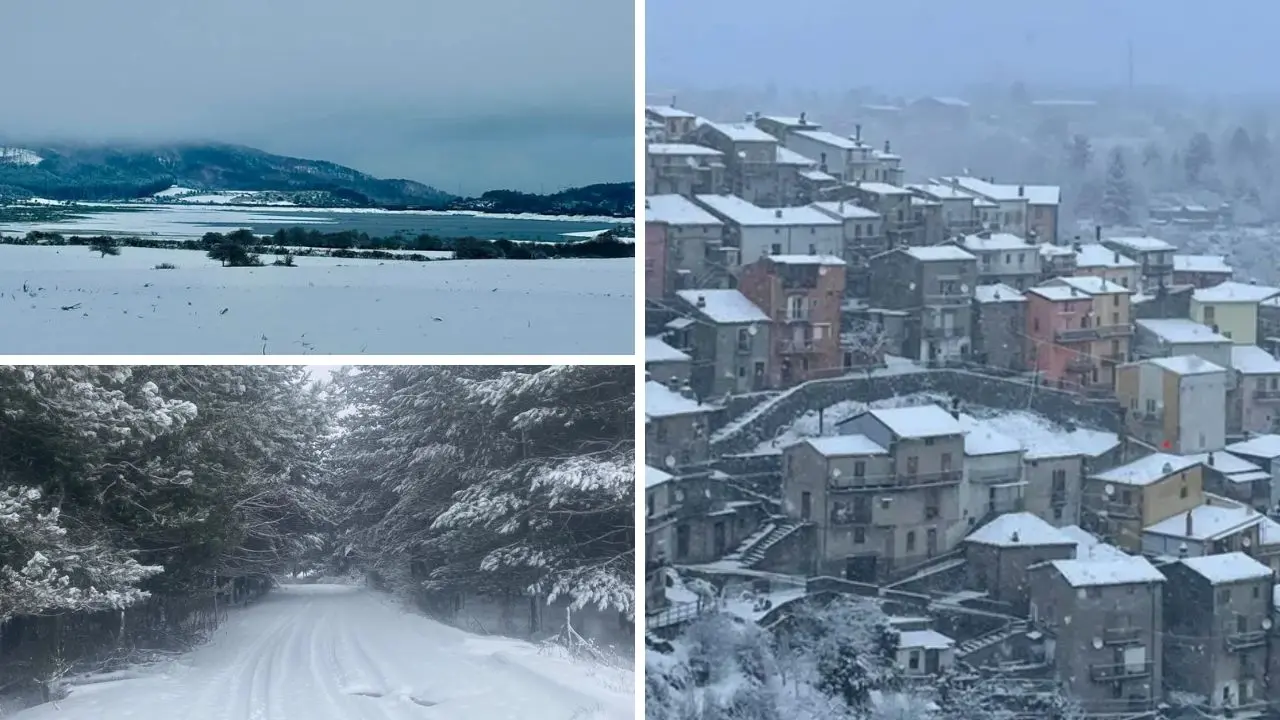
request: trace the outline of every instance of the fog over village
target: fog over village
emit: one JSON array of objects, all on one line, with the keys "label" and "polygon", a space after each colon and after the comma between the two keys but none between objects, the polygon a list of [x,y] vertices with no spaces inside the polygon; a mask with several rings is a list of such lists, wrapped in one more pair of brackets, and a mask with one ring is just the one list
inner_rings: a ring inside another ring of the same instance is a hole
[{"label": "fog over village", "polygon": [[[917,2],[875,9],[820,2],[801,15],[768,18],[709,1],[694,12],[660,0],[648,7],[646,130],[646,701],[648,718],[1004,719],[1009,718],[1269,718],[1280,712],[1280,636],[1274,632],[1280,551],[1280,318],[1278,130],[1280,90],[1251,60],[1269,42],[1256,27],[1229,34],[1222,16],[1169,16],[1152,3],[953,7]],[[693,28],[718,18],[716,44],[694,43]],[[853,29],[857,42],[822,41]]]}]

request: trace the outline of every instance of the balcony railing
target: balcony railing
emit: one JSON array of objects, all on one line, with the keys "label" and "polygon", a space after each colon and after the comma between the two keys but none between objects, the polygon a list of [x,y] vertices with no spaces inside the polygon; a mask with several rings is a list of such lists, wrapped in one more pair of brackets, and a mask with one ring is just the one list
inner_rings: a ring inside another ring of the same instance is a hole
[{"label": "balcony railing", "polygon": [[1252,649],[1265,646],[1267,638],[1267,632],[1264,630],[1259,630],[1240,633],[1233,633],[1226,635],[1225,642],[1227,649],[1234,652],[1246,651]]},{"label": "balcony railing", "polygon": [[1101,340],[1120,337],[1127,337],[1133,334],[1132,326],[1127,324],[1118,325],[1101,325],[1088,328],[1077,328],[1060,330],[1055,333],[1056,340],[1063,343]]},{"label": "balcony railing", "polygon": [[924,296],[924,304],[928,306],[938,306],[967,305],[971,303],[972,299],[971,295],[958,292],[950,293],[926,293]]},{"label": "balcony railing", "polygon": [[1142,628],[1136,627],[1112,627],[1103,629],[1102,638],[1104,643],[1110,645],[1117,645],[1132,644],[1138,642],[1146,632]]},{"label": "balcony railing", "polygon": [[831,491],[854,491],[909,487],[924,487],[936,485],[957,484],[961,481],[962,473],[957,470],[944,472],[907,474],[893,474],[857,477],[843,477],[828,484]]},{"label": "balcony railing", "polygon": [[1067,361],[1066,366],[1066,371],[1074,373],[1088,373],[1093,371],[1096,366],[1095,359],[1086,355],[1076,355]]},{"label": "balcony railing", "polygon": [[1149,677],[1152,672],[1152,662],[1133,663],[1094,664],[1090,666],[1090,676],[1096,682],[1117,682],[1125,680]]},{"label": "balcony railing", "polygon": [[783,354],[807,354],[816,352],[820,349],[813,339],[798,340],[792,339],[787,339],[780,342],[780,349]]},{"label": "balcony railing", "polygon": [[1162,413],[1144,412],[1133,412],[1133,416],[1139,424],[1145,427],[1158,427],[1164,425],[1164,418]]},{"label": "balcony railing", "polygon": [[924,328],[924,336],[929,339],[958,338],[967,334],[962,332],[960,328],[952,327],[938,327],[930,326]]},{"label": "balcony railing", "polygon": [[1280,389],[1262,389],[1253,391],[1253,399],[1260,401],[1280,401]]},{"label": "balcony railing", "polygon": [[1103,508],[1109,517],[1124,519],[1135,519],[1140,517],[1140,509],[1133,505],[1116,502],[1107,502],[1103,504]]}]

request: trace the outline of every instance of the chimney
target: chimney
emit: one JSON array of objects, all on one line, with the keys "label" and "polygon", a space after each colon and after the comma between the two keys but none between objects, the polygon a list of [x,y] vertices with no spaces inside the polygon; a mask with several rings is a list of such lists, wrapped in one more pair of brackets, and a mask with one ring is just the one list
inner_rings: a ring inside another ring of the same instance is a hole
[{"label": "chimney", "polygon": [[696,307],[701,309],[706,307],[706,301],[705,296],[700,294],[696,299]]},{"label": "chimney", "polygon": [[1192,510],[1187,510],[1186,515],[1185,530],[1184,535],[1187,537],[1193,537],[1193,514]]},{"label": "chimney", "polygon": [[1017,193],[1019,198],[1025,198],[1025,185],[1019,184],[1017,189]]},{"label": "chimney", "polygon": [[747,112],[745,115],[745,122],[749,124],[754,121],[754,116],[752,112]]},{"label": "chimney", "polygon": [[667,380],[667,386],[670,390],[674,392],[679,393],[681,387],[681,383],[679,379],[675,377],[672,377]]},{"label": "chimney", "polygon": [[1102,225],[1095,225],[1095,241],[1100,243],[1102,238]]},{"label": "chimney", "polygon": [[650,210],[650,203],[648,198],[645,199],[645,204],[644,206],[646,210]]},{"label": "chimney", "polygon": [[646,383],[652,380],[652,374],[650,371],[646,370],[645,375],[645,379]]},{"label": "chimney", "polygon": [[1013,531],[1010,537],[1011,542],[1015,544],[1019,542],[1019,534],[1017,531]]},{"label": "chimney", "polygon": [[[1178,553],[1180,558],[1184,559],[1188,556],[1189,550],[1188,545],[1184,542],[1179,543]],[[1188,525],[1190,522],[1190,518],[1188,515]]]},{"label": "chimney", "polygon": [[775,218],[780,219],[783,217],[783,213],[782,209],[775,209]]},{"label": "chimney", "polygon": [[686,384],[680,387],[679,392],[681,396],[687,399],[695,399],[693,390],[690,385]]},{"label": "chimney", "polygon": [[888,154],[891,153],[891,145],[889,140],[885,140],[884,145],[884,153]]},{"label": "chimney", "polygon": [[807,121],[806,112],[802,111],[799,115],[799,125],[804,126],[808,124]]},{"label": "chimney", "polygon": [[961,406],[959,398],[953,398],[951,405],[951,414],[955,420],[960,420],[960,408]]},{"label": "chimney", "polygon": [[860,123],[855,125],[855,133],[854,138],[856,142],[861,142],[862,126]]},{"label": "chimney", "polygon": [[1214,467],[1215,462],[1214,452],[1209,452],[1207,458],[1207,463],[1210,467]]}]

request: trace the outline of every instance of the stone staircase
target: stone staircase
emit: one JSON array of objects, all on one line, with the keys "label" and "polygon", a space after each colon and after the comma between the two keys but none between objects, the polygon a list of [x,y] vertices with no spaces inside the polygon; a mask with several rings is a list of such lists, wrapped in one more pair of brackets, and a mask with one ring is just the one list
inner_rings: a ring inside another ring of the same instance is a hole
[{"label": "stone staircase", "polygon": [[1004,626],[986,634],[964,641],[957,646],[957,657],[962,659],[982,650],[998,644],[1018,634],[1028,632],[1029,624],[1026,620],[1011,621]]},{"label": "stone staircase", "polygon": [[769,549],[787,537],[800,528],[802,524],[779,518],[768,522],[754,533],[746,538],[736,549],[725,556],[725,560],[735,562],[744,568],[752,568],[764,559]]}]

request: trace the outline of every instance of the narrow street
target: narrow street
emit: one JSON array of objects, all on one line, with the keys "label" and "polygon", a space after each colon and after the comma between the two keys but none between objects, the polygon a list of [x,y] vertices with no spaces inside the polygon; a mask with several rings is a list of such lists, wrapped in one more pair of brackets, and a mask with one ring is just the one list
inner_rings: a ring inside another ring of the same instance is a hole
[{"label": "narrow street", "polygon": [[459,720],[619,720],[634,716],[632,673],[575,662],[518,641],[473,635],[397,608],[389,598],[364,588],[335,585],[289,585],[275,590],[255,605],[234,612],[212,641],[174,662],[154,668],[142,678],[76,687],[68,699],[29,709],[14,716],[20,720],[400,720],[455,718]]}]

